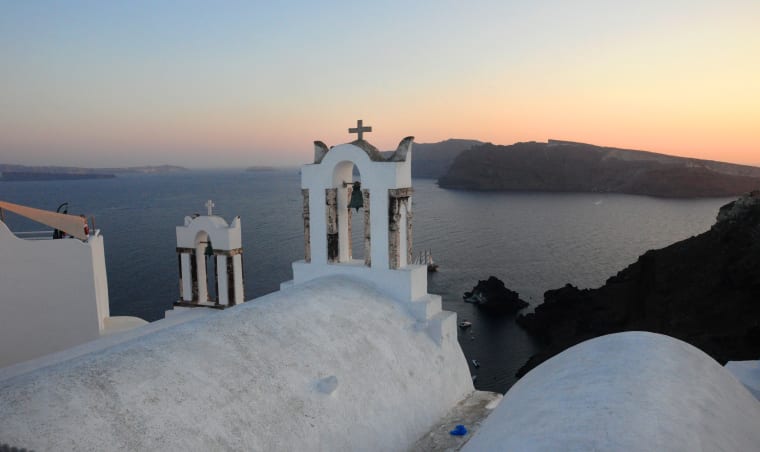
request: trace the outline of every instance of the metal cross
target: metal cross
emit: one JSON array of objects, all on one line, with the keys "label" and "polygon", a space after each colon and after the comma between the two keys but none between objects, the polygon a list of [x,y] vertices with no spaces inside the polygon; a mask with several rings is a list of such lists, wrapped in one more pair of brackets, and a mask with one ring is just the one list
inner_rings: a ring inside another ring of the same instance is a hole
[{"label": "metal cross", "polygon": [[362,121],[361,119],[357,121],[357,127],[355,128],[349,128],[348,131],[350,133],[357,133],[358,135],[358,140],[362,140],[363,138],[363,132],[371,132],[373,127],[369,126],[364,127],[363,124],[363,119]]},{"label": "metal cross", "polygon": [[208,211],[208,216],[212,216],[212,210],[215,205],[211,200],[208,200],[205,205],[207,207]]}]

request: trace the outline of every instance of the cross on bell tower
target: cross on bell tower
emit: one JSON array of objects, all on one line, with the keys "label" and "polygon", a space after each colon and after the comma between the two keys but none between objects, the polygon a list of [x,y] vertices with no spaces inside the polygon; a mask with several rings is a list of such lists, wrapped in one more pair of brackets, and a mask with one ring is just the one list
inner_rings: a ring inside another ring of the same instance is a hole
[{"label": "cross on bell tower", "polygon": [[361,120],[357,120],[357,127],[355,128],[349,128],[348,131],[350,133],[357,133],[358,135],[358,140],[363,140],[363,132],[371,132],[373,127],[369,126],[363,126],[363,120],[359,119]]},{"label": "cross on bell tower", "polygon": [[212,211],[215,206],[215,204],[211,201],[213,200],[208,200],[205,205],[208,211],[208,216],[212,216],[213,215]]}]

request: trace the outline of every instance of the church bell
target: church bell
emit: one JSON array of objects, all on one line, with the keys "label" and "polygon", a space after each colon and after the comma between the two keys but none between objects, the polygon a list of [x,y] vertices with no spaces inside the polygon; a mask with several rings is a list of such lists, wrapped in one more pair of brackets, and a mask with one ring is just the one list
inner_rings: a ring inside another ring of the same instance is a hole
[{"label": "church bell", "polygon": [[357,181],[353,183],[353,190],[351,194],[351,198],[347,209],[355,208],[357,212],[361,208],[363,208],[363,198],[361,190],[361,182]]}]

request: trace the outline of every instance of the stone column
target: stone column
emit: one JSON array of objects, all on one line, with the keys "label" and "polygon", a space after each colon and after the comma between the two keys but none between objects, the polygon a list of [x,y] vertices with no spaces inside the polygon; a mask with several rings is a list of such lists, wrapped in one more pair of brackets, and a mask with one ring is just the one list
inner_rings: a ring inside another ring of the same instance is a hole
[{"label": "stone column", "polygon": [[204,303],[208,303],[208,278],[205,254],[205,245],[200,244],[196,251],[194,260],[195,264],[195,268],[194,275],[195,273],[194,288],[194,302]]},{"label": "stone column", "polygon": [[177,250],[179,265],[180,301],[184,301],[189,302],[193,300],[193,273],[192,258],[194,254],[194,250],[191,248],[185,248],[177,247],[176,250]]},{"label": "stone column", "polygon": [[309,194],[309,189],[302,189],[303,205],[303,210],[302,212],[304,224],[304,232],[305,254],[305,262],[310,264],[311,260],[311,249],[310,226]]},{"label": "stone column", "polygon": [[399,243],[400,239],[399,222],[401,217],[400,212],[400,204],[398,198],[390,197],[389,202],[388,216],[389,222],[389,241],[388,239],[389,247],[389,263],[390,269],[399,269]]},{"label": "stone column", "polygon": [[400,224],[402,216],[400,211],[403,207],[403,203],[407,202],[412,192],[412,188],[401,188],[399,189],[389,189],[388,224],[389,235],[388,240],[389,265],[390,269],[399,269],[401,261],[401,252],[408,253],[408,246],[404,246],[404,250],[401,250],[401,236],[400,231],[402,227],[407,228],[408,220],[402,225]]},{"label": "stone column", "polygon": [[235,295],[234,299],[236,304],[245,302],[244,287],[244,277],[245,273],[244,271],[242,247],[237,254],[232,258],[233,262],[233,266],[235,283]]},{"label": "stone column", "polygon": [[365,266],[371,267],[371,233],[370,210],[370,194],[369,189],[362,189],[364,216],[364,260]]},{"label": "stone column", "polygon": [[[347,243],[347,254],[348,262],[351,262],[353,257],[352,252],[352,215],[351,208],[347,207]],[[347,199],[350,201],[353,192],[353,188],[350,184],[347,189]]]},{"label": "stone column", "polygon": [[327,257],[328,263],[335,263],[339,261],[339,244],[338,223],[337,200],[337,188],[326,189],[326,199],[327,253]]},{"label": "stone column", "polygon": [[182,253],[178,251],[177,255],[178,261],[178,271],[179,279],[178,283],[179,287],[178,286],[179,292],[179,299],[182,300],[183,296],[183,281],[182,260]]},{"label": "stone column", "polygon": [[192,296],[190,301],[197,303],[199,300],[199,293],[198,270],[198,266],[195,249],[190,255],[190,268],[192,287]]},{"label": "stone column", "polygon": [[406,208],[406,223],[407,251],[407,263],[411,263],[413,258],[413,234],[412,221],[413,215],[411,209],[411,198],[408,198],[405,204]]},{"label": "stone column", "polygon": [[234,256],[229,256],[226,262],[227,291],[227,299],[229,300],[228,304],[231,306],[237,305],[237,299],[235,291],[235,285]]},{"label": "stone column", "polygon": [[229,278],[227,273],[229,265],[228,264],[229,259],[227,255],[228,252],[223,250],[215,251],[215,272],[216,276],[215,280],[216,284],[216,302],[220,305],[225,306],[230,305],[230,300],[228,296],[228,285]]},{"label": "stone column", "polygon": [[[214,289],[215,298],[211,298],[209,293],[209,300],[217,304],[219,303],[219,262],[216,255],[210,259],[212,259],[213,264],[214,284]],[[208,274],[207,277],[208,279]]]}]

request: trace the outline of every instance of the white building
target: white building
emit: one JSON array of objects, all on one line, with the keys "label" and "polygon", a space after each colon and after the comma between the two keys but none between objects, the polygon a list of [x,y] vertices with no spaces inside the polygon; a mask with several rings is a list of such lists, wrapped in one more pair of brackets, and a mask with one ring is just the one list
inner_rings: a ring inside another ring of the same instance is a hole
[{"label": "white building", "polygon": [[45,240],[21,239],[9,230],[5,223],[0,220],[0,367],[28,360],[69,348],[114,332],[128,329],[147,322],[134,317],[110,317],[103,237],[97,230],[85,236],[83,220],[79,216],[59,214],[0,201],[0,209],[16,213],[65,232],[72,237],[52,240],[52,229]]}]

